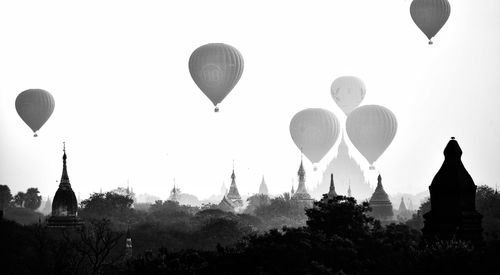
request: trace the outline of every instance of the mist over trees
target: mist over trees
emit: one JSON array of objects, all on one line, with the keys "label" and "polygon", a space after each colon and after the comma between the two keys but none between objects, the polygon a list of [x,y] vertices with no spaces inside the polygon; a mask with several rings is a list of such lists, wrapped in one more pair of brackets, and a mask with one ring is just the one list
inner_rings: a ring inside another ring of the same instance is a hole
[{"label": "mist over trees", "polygon": [[[314,202],[313,207],[306,209],[291,198],[288,193],[272,198],[266,195],[255,195],[248,198],[247,208],[241,213],[224,212],[213,205],[198,207],[182,205],[174,201],[158,201],[136,210],[132,196],[113,192],[95,193],[80,203],[79,215],[86,221],[85,226],[72,230],[53,230],[38,223],[38,216],[32,221],[33,225],[23,226],[5,219],[1,221],[0,236],[3,250],[10,253],[1,260],[10,263],[4,267],[5,274],[27,274],[35,272],[50,274],[57,272],[76,274],[170,274],[174,273],[193,274],[228,274],[236,272],[243,274],[279,273],[306,274],[362,274],[385,273],[389,274],[480,273],[493,268],[494,259],[500,252],[500,195],[488,186],[478,186],[476,196],[477,209],[484,215],[483,227],[486,241],[483,247],[475,247],[465,241],[444,241],[436,243],[425,243],[422,239],[421,229],[423,221],[422,215],[430,210],[430,201],[424,201],[416,214],[405,223],[382,224],[369,215],[370,208],[367,202],[357,203],[354,198],[339,196]],[[125,233],[128,229],[132,237],[133,257],[125,261]],[[35,212],[31,209],[14,204],[12,198],[7,204],[6,215],[18,210]],[[6,187],[0,187],[3,194],[8,194]]]}]

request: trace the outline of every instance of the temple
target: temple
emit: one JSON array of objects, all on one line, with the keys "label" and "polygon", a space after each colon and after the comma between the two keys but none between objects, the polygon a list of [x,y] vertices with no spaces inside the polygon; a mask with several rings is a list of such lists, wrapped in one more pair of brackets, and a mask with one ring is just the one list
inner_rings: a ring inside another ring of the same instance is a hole
[{"label": "temple", "polygon": [[264,178],[264,177],[263,175],[261,183],[259,187],[259,194],[269,195],[268,194],[268,188]]},{"label": "temple", "polygon": [[334,177],[332,172],[331,176],[330,185],[329,193],[328,191],[327,196],[328,199],[332,199],[337,196],[337,194],[335,190],[334,181]]},{"label": "temple", "polygon": [[170,193],[170,195],[168,199],[168,200],[173,201],[179,202],[180,200],[180,193],[181,193],[179,188],[177,188],[175,184],[174,184],[173,188]]},{"label": "temple", "polygon": [[412,218],[412,211],[408,210],[404,202],[404,198],[402,197],[401,196],[401,201],[399,207],[397,211],[397,215],[398,220],[403,221],[404,221],[408,220]]},{"label": "temple", "polygon": [[482,215],[476,211],[475,203],[476,187],[472,178],[465,168],[461,160],[462,150],[453,136],[444,150],[445,159],[440,169],[437,173],[429,186],[431,206],[431,211],[424,215],[424,225],[423,232],[424,238],[428,240],[439,239],[449,240],[450,239],[458,239],[470,241],[476,244],[482,242]]},{"label": "temple", "polygon": [[299,183],[297,189],[292,196],[292,199],[298,202],[305,204],[305,206],[312,206],[313,202],[313,200],[307,191],[305,184],[306,177],[305,179],[306,174],[304,169],[302,159],[300,165],[297,175],[298,173],[298,177]]},{"label": "temple", "polygon": [[67,157],[65,149],[65,145],[63,151],[63,169],[61,179],[58,190],[57,190],[53,199],[52,206],[52,211],[51,215],[48,219],[47,224],[50,227],[71,227],[78,226],[82,225],[82,220],[78,216],[77,209],[78,211],[77,201],[76,197],[71,187],[71,186],[67,171]]},{"label": "temple", "polygon": [[234,167],[233,168],[233,169],[231,177],[231,183],[230,188],[228,192],[222,199],[218,206],[219,206],[219,208],[225,211],[234,211],[235,209],[243,206],[243,202],[240,195],[236,185]]},{"label": "temple", "polygon": [[380,174],[377,179],[378,181],[377,186],[374,192],[369,201],[369,204],[372,209],[370,215],[377,219],[381,221],[388,221],[392,220],[394,215],[393,210],[392,204],[389,199],[388,195],[383,188],[382,181]]},{"label": "temple", "polygon": [[364,173],[359,164],[350,155],[348,146],[343,135],[340,144],[339,144],[337,156],[329,163],[323,174],[322,180],[318,186],[312,192],[313,197],[320,197],[329,190],[330,176],[334,172],[334,179],[336,184],[337,190],[348,190],[349,185],[356,200],[361,201],[370,198],[373,191],[368,182],[365,178]]}]

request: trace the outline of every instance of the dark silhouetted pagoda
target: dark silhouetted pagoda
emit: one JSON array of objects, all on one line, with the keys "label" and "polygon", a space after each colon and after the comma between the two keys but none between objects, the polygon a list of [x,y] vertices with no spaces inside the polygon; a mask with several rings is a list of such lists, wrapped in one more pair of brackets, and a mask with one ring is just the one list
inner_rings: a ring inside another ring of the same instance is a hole
[{"label": "dark silhouetted pagoda", "polygon": [[377,186],[373,194],[370,199],[369,204],[372,209],[370,214],[375,218],[381,221],[387,221],[392,220],[394,215],[393,210],[392,204],[389,199],[388,195],[383,188],[381,175],[379,174],[378,179]]},{"label": "dark silhouetted pagoda", "polygon": [[337,194],[335,190],[334,181],[333,172],[331,175],[330,184],[329,193],[328,191],[327,197],[330,199],[332,199],[337,196]]},{"label": "dark silhouetted pagoda", "polygon": [[482,215],[476,211],[475,204],[476,186],[472,178],[465,168],[461,160],[462,150],[453,136],[444,150],[445,159],[440,169],[435,176],[429,188],[430,192],[431,207],[431,211],[424,215],[424,226],[423,230],[424,238],[429,240],[436,239],[441,239],[448,240],[452,238],[471,241],[474,243],[478,243],[482,241]]},{"label": "dark silhouetted pagoda", "polygon": [[66,162],[67,158],[65,149],[65,145],[63,151],[63,169],[60,183],[52,202],[52,211],[51,215],[48,219],[47,224],[50,227],[71,227],[78,226],[82,225],[82,221],[78,216],[77,209],[78,211],[77,201],[76,197],[71,187],[70,181],[68,175]]}]

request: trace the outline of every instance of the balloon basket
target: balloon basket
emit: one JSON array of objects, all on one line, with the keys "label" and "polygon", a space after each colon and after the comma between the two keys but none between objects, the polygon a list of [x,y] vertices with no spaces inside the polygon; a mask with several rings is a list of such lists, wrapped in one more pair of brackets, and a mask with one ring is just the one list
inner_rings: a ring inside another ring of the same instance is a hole
[{"label": "balloon basket", "polygon": [[431,45],[433,45],[433,41],[429,40],[428,44]]},{"label": "balloon basket", "polygon": [[38,136],[35,132],[34,137],[38,137]]},{"label": "balloon basket", "polygon": [[369,170],[375,170],[375,166],[371,166],[370,165]]},{"label": "balloon basket", "polygon": [[219,108],[217,107],[215,107],[214,112],[217,112],[215,113],[219,112]]},{"label": "balloon basket", "polygon": [[317,171],[318,169],[315,165],[313,168],[314,171]]}]

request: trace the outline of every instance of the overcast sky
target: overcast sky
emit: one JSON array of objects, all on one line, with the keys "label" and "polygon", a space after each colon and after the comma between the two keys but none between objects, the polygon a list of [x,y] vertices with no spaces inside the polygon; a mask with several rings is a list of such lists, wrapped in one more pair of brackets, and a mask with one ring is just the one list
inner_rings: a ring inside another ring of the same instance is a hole
[{"label": "overcast sky", "polygon": [[[62,141],[67,141],[68,170],[73,189],[83,197],[100,189],[107,190],[126,185],[128,180],[136,193],[150,193],[166,199],[175,179],[182,191],[204,198],[219,191],[222,183],[229,185],[233,159],[235,163],[238,186],[242,194],[257,192],[261,177],[265,175],[271,194],[289,191],[300,161],[300,153],[290,137],[289,122],[295,113],[305,108],[318,107],[330,109],[344,125],[345,116],[330,96],[330,84],[341,75],[356,75],[366,83],[367,93],[362,105],[377,104],[391,109],[398,119],[398,131],[391,145],[375,164],[378,171],[368,171],[368,163],[351,147],[351,151],[361,164],[372,184],[376,183],[376,172],[381,171],[386,191],[415,193],[425,191],[443,161],[442,152],[450,137],[455,135],[463,151],[463,162],[477,184],[495,185],[500,179],[500,0],[452,0],[450,18],[429,46],[426,38],[412,21],[409,12],[410,1],[401,0],[253,1],[81,1],[1,1],[0,13],[0,184],[8,184],[13,192],[37,186],[44,196],[55,194],[61,174]],[[193,82],[188,70],[189,55],[198,47],[211,42],[227,43],[237,48],[243,55],[245,67],[239,83],[220,105],[221,111],[214,114],[212,104]],[[56,105],[54,113],[35,138],[16,112],[14,102],[18,93],[31,88],[45,89],[55,97]],[[309,188],[313,188],[319,176],[306,161]],[[336,153],[338,142],[318,166],[322,170]]]}]

